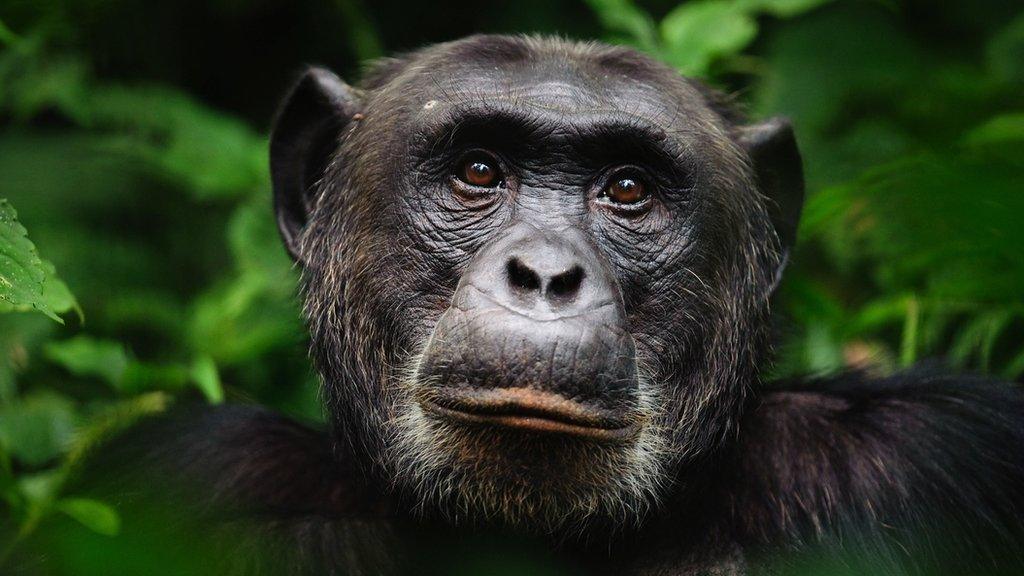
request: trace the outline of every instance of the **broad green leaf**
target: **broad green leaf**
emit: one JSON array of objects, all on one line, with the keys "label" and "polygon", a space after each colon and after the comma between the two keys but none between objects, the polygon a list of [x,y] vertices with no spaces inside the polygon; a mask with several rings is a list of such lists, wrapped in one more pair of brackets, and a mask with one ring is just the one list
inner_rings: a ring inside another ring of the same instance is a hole
[{"label": "broad green leaf", "polygon": [[8,453],[27,466],[38,466],[46,463],[60,455],[69,447],[75,427],[76,417],[73,404],[66,398],[50,392],[40,392],[0,406],[0,442]]},{"label": "broad green leaf", "polygon": [[100,501],[84,498],[63,498],[57,502],[56,509],[77,521],[87,528],[97,533],[108,536],[116,536],[120,530],[120,517],[112,507]]},{"label": "broad green leaf", "polygon": [[627,35],[629,43],[649,52],[656,53],[658,49],[658,33],[653,20],[647,13],[638,7],[630,0],[586,0],[607,30]]},{"label": "broad green leaf", "polygon": [[706,75],[712,62],[720,56],[738,53],[756,37],[758,29],[757,23],[750,13],[737,3],[724,0],[699,0],[682,4],[667,15],[661,22],[661,29],[664,42],[664,54],[668,62],[685,74],[699,76]]},{"label": "broad green leaf", "polygon": [[[56,313],[60,314],[74,310],[81,321],[84,321],[84,313],[68,287],[61,279],[57,277],[54,265],[46,260],[41,260],[42,267],[46,274],[40,298],[46,308]],[[30,307],[26,305],[16,306],[0,300],[0,312],[28,311]]]},{"label": "broad green leaf", "polygon": [[54,312],[44,296],[44,288],[47,278],[47,268],[39,257],[33,243],[28,239],[26,230],[17,220],[16,210],[4,199],[0,199],[0,304],[7,304],[7,310],[31,308],[39,311],[59,322],[63,322]]},{"label": "broad green leaf", "polygon": [[792,17],[819,7],[833,1],[831,0],[741,0],[738,3],[752,10],[763,11],[784,18]]},{"label": "broad green leaf", "polygon": [[281,296],[279,289],[293,290],[294,284],[279,283],[269,286],[265,275],[254,272],[245,272],[215,287],[207,292],[195,303],[188,332],[192,350],[210,355],[221,366],[233,365],[256,358],[280,346],[298,346],[304,337],[299,320],[299,310],[292,296]]},{"label": "broad green leaf", "polygon": [[112,127],[135,137],[122,151],[126,153],[139,155],[162,174],[202,199],[221,197],[236,197],[264,187],[269,180],[267,141],[242,122],[228,115],[215,112],[181,92],[172,89],[152,86],[107,86],[94,88],[89,121],[98,127]]},{"label": "broad green leaf", "polygon": [[1024,112],[1000,115],[988,121],[969,132],[964,140],[966,144],[972,146],[1011,142],[1024,142]]},{"label": "broad green leaf", "polygon": [[50,360],[59,364],[76,376],[98,377],[116,389],[120,388],[129,361],[124,346],[118,342],[98,339],[82,335],[63,341],[48,343],[44,349],[45,356]]}]

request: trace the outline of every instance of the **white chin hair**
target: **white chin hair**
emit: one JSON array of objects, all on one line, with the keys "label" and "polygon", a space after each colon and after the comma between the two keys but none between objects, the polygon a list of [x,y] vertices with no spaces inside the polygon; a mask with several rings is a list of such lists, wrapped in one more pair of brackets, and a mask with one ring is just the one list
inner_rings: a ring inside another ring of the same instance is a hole
[{"label": "white chin hair", "polygon": [[[652,416],[633,441],[617,444],[605,444],[575,438],[527,434],[494,427],[458,425],[427,414],[412,400],[396,411],[400,414],[388,423],[389,445],[381,465],[389,472],[397,489],[418,499],[420,510],[437,509],[454,523],[493,522],[548,533],[574,533],[597,521],[607,520],[620,527],[639,522],[665,488],[669,461],[667,436],[656,423],[661,419]],[[647,406],[658,405],[648,400]]]}]

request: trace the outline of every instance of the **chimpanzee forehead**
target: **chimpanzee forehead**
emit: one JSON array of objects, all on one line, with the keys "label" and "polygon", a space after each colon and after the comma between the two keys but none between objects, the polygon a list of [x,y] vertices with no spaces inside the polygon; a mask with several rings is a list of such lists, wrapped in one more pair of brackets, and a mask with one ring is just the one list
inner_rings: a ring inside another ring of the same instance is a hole
[{"label": "chimpanzee forehead", "polygon": [[604,54],[579,50],[539,50],[526,46],[522,51],[499,54],[485,52],[478,55],[465,49],[437,55],[429,65],[419,69],[429,79],[422,84],[424,101],[462,105],[497,103],[511,104],[553,114],[610,114],[641,118],[649,122],[663,125],[691,120],[707,120],[711,114],[698,91],[671,70],[633,52],[618,51]]}]

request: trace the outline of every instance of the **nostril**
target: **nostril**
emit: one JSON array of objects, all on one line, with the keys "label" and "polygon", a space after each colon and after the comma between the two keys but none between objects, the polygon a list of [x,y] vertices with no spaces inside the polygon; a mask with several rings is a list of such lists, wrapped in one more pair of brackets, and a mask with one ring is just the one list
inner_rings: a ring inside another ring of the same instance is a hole
[{"label": "nostril", "polygon": [[531,292],[539,291],[541,286],[541,280],[537,273],[530,268],[517,258],[511,258],[508,262],[506,266],[508,278],[510,285],[518,289]]},{"label": "nostril", "polygon": [[547,288],[547,293],[550,297],[559,298],[567,298],[575,295],[579,290],[585,275],[583,269],[577,265],[571,269],[555,276],[550,281]]}]

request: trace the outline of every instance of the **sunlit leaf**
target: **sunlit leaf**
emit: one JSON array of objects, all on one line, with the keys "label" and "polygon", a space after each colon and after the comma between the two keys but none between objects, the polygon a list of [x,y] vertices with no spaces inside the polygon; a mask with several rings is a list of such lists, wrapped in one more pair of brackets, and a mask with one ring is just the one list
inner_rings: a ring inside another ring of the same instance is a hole
[{"label": "sunlit leaf", "polygon": [[1024,112],[999,115],[972,130],[965,137],[966,144],[974,146],[1012,142],[1024,142]]},{"label": "sunlit leaf", "polygon": [[740,4],[723,0],[700,0],[682,4],[668,14],[661,22],[661,29],[664,42],[664,55],[667,61],[686,75],[705,76],[711,63],[718,56],[738,52],[755,38],[758,28],[756,20]]},{"label": "sunlit leaf", "polygon": [[216,365],[212,359],[208,356],[201,356],[193,362],[191,369],[192,380],[207,399],[211,403],[215,404],[223,402],[224,397],[224,393]]},{"label": "sunlit leaf", "polygon": [[73,374],[80,376],[98,377],[117,390],[120,386],[129,362],[124,346],[120,342],[96,339],[82,334],[68,340],[48,343],[44,349],[47,358],[63,367]]},{"label": "sunlit leaf", "polygon": [[658,51],[658,35],[656,26],[652,18],[630,0],[586,0],[607,30],[624,34],[626,39],[638,47],[653,53]]},{"label": "sunlit leaf", "polygon": [[832,1],[833,0],[739,0],[739,3],[751,9],[760,10],[767,12],[780,17],[791,17],[813,9],[819,7]]},{"label": "sunlit leaf", "polygon": [[7,311],[28,308],[40,311],[58,322],[63,322],[54,312],[44,294],[44,287],[48,277],[47,268],[39,257],[33,244],[28,238],[26,229],[18,222],[16,212],[6,199],[0,199],[0,305],[6,304]]},{"label": "sunlit leaf", "polygon": [[56,509],[74,519],[87,528],[97,533],[108,536],[117,535],[120,531],[120,518],[116,511],[110,506],[97,500],[82,498],[63,498],[56,503]]}]

